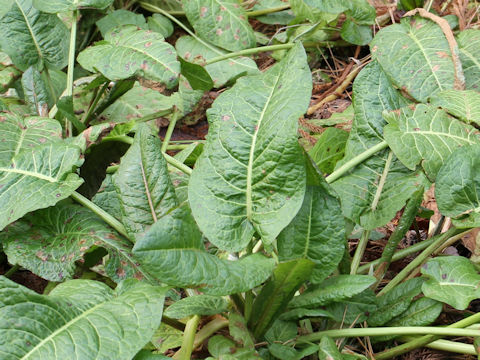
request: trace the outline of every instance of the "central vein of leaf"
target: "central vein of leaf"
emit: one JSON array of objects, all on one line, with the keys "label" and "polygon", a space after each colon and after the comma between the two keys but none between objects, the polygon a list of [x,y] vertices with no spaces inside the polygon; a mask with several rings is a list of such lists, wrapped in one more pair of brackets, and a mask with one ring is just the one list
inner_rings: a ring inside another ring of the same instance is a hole
[{"label": "central vein of leaf", "polygon": [[154,206],[153,205],[153,204],[150,192],[149,185],[147,181],[144,168],[143,163],[139,165],[141,169],[143,182],[145,187],[145,191],[150,209],[154,223],[158,222],[157,221],[157,218]]},{"label": "central vein of leaf", "polygon": [[0,167],[0,172],[12,173],[17,174],[34,177],[39,179],[48,181],[53,183],[58,181],[58,179],[43,174],[30,171],[26,170],[11,168],[6,168]]},{"label": "central vein of leaf", "polygon": [[248,220],[252,221],[252,215],[253,211],[252,207],[252,184],[253,170],[254,156],[258,134],[262,124],[266,112],[268,108],[278,83],[280,77],[277,76],[276,80],[266,101],[261,113],[254,132],[252,138],[252,142],[249,155],[249,159],[247,168],[246,191],[246,216]]},{"label": "central vein of leaf", "polygon": [[17,6],[21,12],[25,20],[25,22],[31,35],[32,39],[34,43],[39,56],[39,58],[43,58],[41,50],[34,33],[28,18],[27,17],[23,9],[18,1],[19,0],[15,0],[15,2]]}]

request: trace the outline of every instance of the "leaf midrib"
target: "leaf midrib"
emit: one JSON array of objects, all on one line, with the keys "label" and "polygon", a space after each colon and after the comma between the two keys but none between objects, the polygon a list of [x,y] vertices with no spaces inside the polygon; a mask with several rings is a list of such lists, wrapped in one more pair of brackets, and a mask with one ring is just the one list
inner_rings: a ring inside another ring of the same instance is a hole
[{"label": "leaf midrib", "polygon": [[34,172],[26,170],[12,168],[8,168],[0,167],[0,172],[19,174],[27,176],[34,177],[39,179],[48,181],[52,183],[58,182],[58,179],[56,178],[39,173]]},{"label": "leaf midrib", "polygon": [[25,22],[31,35],[33,41],[40,59],[41,58],[43,58],[42,54],[41,49],[36,39],[35,35],[26,15],[23,9],[19,3],[18,0],[15,0],[15,2],[25,20]]}]

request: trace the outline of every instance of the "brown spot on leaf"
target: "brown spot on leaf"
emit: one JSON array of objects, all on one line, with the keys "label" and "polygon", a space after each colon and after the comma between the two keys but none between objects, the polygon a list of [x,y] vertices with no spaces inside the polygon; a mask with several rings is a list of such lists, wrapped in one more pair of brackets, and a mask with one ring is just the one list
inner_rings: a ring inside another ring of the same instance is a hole
[{"label": "brown spot on leaf", "polygon": [[449,58],[449,54],[445,52],[441,51],[437,51],[439,52],[436,52],[437,56],[441,58]]},{"label": "brown spot on leaf", "polygon": [[222,35],[223,32],[222,29],[221,30],[220,28],[216,30],[216,34],[219,36]]}]

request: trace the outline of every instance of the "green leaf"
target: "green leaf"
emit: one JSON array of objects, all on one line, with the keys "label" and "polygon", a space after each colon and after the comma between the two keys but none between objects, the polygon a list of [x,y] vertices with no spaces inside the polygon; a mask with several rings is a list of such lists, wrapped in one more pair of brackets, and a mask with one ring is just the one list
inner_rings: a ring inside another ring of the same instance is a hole
[{"label": "green leaf", "polygon": [[465,310],[471,301],[480,297],[480,290],[478,287],[480,280],[480,276],[471,262],[466,258],[459,256],[447,256],[443,257],[439,257],[429,260],[421,269],[422,274],[426,275],[428,279],[422,286],[423,293],[428,297],[445,303],[459,310]]},{"label": "green leaf", "polygon": [[81,66],[87,70],[93,72],[98,71],[111,80],[118,80],[130,78],[136,76],[159,82],[166,85],[169,89],[177,85],[180,71],[180,64],[177,60],[174,48],[169,44],[165,42],[163,36],[158,33],[144,30],[138,30],[136,26],[127,25],[120,28],[116,28],[106,34],[104,41],[95,46],[91,46],[80,53],[77,59]]},{"label": "green leaf", "polygon": [[203,293],[214,295],[223,295],[246,291],[264,282],[272,273],[274,266],[274,260],[266,258],[259,254],[254,254],[235,261],[231,261],[220,259],[206,252],[201,234],[188,210],[184,206],[171,212],[157,221],[144,236],[135,244],[134,253],[141,261],[143,267],[163,282],[167,284],[179,287],[199,287]]},{"label": "green leaf", "polygon": [[342,38],[347,41],[353,44],[358,45],[365,45],[369,43],[372,39],[372,31],[369,25],[361,25],[357,23],[354,19],[347,18],[343,24],[340,33]]},{"label": "green leaf", "polygon": [[114,236],[104,222],[93,213],[79,205],[67,204],[58,204],[54,207],[51,207],[28,214],[23,218],[12,224],[1,234],[0,238],[10,263],[20,265],[41,277],[50,281],[63,281],[73,276],[75,271],[75,262],[82,259],[84,254],[94,245],[102,245],[103,239]]},{"label": "green leaf", "polygon": [[384,129],[385,140],[398,158],[406,167],[413,170],[421,163],[428,177],[433,181],[438,171],[447,158],[457,147],[465,145],[478,144],[480,139],[476,129],[448,116],[444,111],[425,104],[418,104],[417,106],[405,107],[398,112],[391,112],[384,115],[389,124]]},{"label": "green leaf", "polygon": [[205,316],[218,314],[227,311],[228,307],[228,302],[224,299],[222,297],[206,295],[197,295],[195,296],[190,296],[182,299],[174,303],[167,308],[165,312],[165,315],[171,318],[180,319],[195,315],[205,315]]},{"label": "green leaf", "polygon": [[480,82],[480,30],[476,29],[467,29],[459,33],[456,40],[459,48],[459,53],[465,78],[465,85],[466,89],[470,89],[479,90]]},{"label": "green leaf", "polygon": [[58,13],[72,11],[74,10],[88,8],[99,9],[101,10],[106,8],[112,4],[114,0],[33,0],[33,6],[39,10],[44,12],[51,13]]},{"label": "green leaf", "polygon": [[25,150],[29,150],[38,145],[47,143],[61,142],[62,128],[58,121],[53,119],[38,117],[28,117],[24,118],[14,114],[7,113],[0,115],[0,165],[5,167],[9,166],[14,156]]},{"label": "green leaf", "polygon": [[298,331],[296,323],[292,321],[288,321],[276,320],[268,330],[265,336],[266,341],[271,343],[276,342],[285,342],[297,336]]},{"label": "green leaf", "polygon": [[9,88],[13,86],[14,82],[21,74],[21,72],[13,66],[6,66],[0,65],[0,94],[6,92]]},{"label": "green leaf", "polygon": [[159,352],[163,353],[170,349],[180,347],[182,344],[183,332],[167,325],[163,323],[159,327],[155,332],[151,341],[156,348]]},{"label": "green leaf", "polygon": [[148,125],[142,123],[137,130],[133,144],[122,158],[119,168],[113,177],[114,185],[117,191],[122,209],[121,213],[122,221],[129,235],[134,240],[146,231],[151,226],[178,204],[173,186],[168,175],[167,164],[160,150],[161,146],[160,139]]},{"label": "green leaf", "polygon": [[124,9],[120,9],[114,11],[97,21],[96,24],[102,35],[105,38],[109,32],[114,29],[126,25],[133,25],[140,29],[147,30],[148,27],[145,19],[142,14],[137,14],[133,12]]},{"label": "green leaf", "polygon": [[167,38],[173,34],[174,28],[172,22],[166,17],[160,14],[155,13],[151,16],[147,18],[148,28],[153,31],[160,33],[165,38]]},{"label": "green leaf", "polygon": [[336,19],[338,15],[346,10],[350,9],[351,5],[350,0],[290,0],[289,2],[293,11],[300,20],[307,19],[313,22],[323,21],[328,23]]},{"label": "green leaf", "polygon": [[334,193],[324,181],[322,176],[318,176],[319,185],[308,184],[302,206],[293,220],[277,237],[278,255],[281,261],[305,258],[311,260],[315,265],[309,279],[313,283],[320,283],[332,273],[338,265],[344,254],[346,242],[345,225],[339,201]]},{"label": "green leaf", "polygon": [[331,317],[331,314],[324,310],[320,309],[312,309],[296,308],[283,313],[279,318],[281,320],[297,320],[308,317]]},{"label": "green leaf", "polygon": [[420,294],[422,290],[421,288],[424,279],[420,278],[413,278],[398,285],[389,292],[377,298],[377,308],[374,312],[370,314],[368,321],[369,326],[375,327],[383,325],[395,317],[407,310],[414,297]]},{"label": "green leaf", "polygon": [[189,199],[194,217],[205,236],[215,245],[224,250],[235,251],[243,249],[251,240],[256,230],[266,244],[270,244],[296,214],[303,200],[305,183],[305,168],[302,152],[297,140],[297,120],[307,109],[311,92],[311,76],[302,44],[297,44],[282,61],[260,75],[243,77],[229,90],[222,93],[207,112],[210,124],[209,133],[203,152],[198,161],[189,182]]},{"label": "green leaf", "polygon": [[329,337],[325,337],[327,336],[321,338],[319,345],[319,360],[343,360],[342,354],[340,353],[334,340]]},{"label": "green leaf", "polygon": [[141,86],[137,84],[135,86],[120,97],[102,112],[100,116],[105,118],[110,122],[121,123],[171,109],[180,101],[179,97],[174,94],[170,96],[166,96],[155,90]]},{"label": "green leaf", "polygon": [[244,9],[237,0],[215,0],[206,3],[200,0],[183,0],[183,6],[188,20],[199,36],[215,45],[230,51],[237,51],[248,48],[254,47],[256,43],[254,32],[248,21],[246,13]]},{"label": "green leaf", "polygon": [[338,302],[344,300],[362,292],[370,286],[376,281],[374,277],[363,275],[338,275],[329,278],[320,284],[305,292],[300,295],[293,298],[289,305],[290,308],[294,308],[305,307],[309,308],[321,306],[334,302]]},{"label": "green leaf", "polygon": [[262,338],[267,330],[285,308],[296,292],[304,282],[308,279],[315,264],[308,259],[297,259],[286,262],[282,262],[278,264],[268,282],[263,286],[261,291],[255,299],[252,309],[252,315],[250,318],[249,325],[253,330],[253,334],[256,339]]},{"label": "green leaf", "polygon": [[132,359],[135,360],[167,360],[172,359],[162,354],[154,353],[151,352],[151,351],[143,349]]},{"label": "green leaf", "polygon": [[247,324],[243,316],[237,313],[232,311],[229,315],[229,332],[230,334],[236,342],[247,348],[254,349],[255,345],[254,339],[252,337],[247,326]]},{"label": "green leaf", "polygon": [[209,74],[203,66],[189,62],[179,57],[179,59],[181,66],[181,71],[182,75],[186,78],[191,86],[193,90],[200,90],[207,91],[211,89],[214,84]]},{"label": "green leaf", "polygon": [[[280,11],[256,17],[255,19],[265,24],[276,25],[276,24],[283,25],[287,25],[296,18],[293,13],[289,8],[288,10]],[[280,7],[286,5],[284,1],[278,0],[257,0],[251,10],[255,11]]]},{"label": "green leaf", "polygon": [[129,282],[113,291],[101,282],[86,280],[72,280],[59,285],[47,296],[38,294],[3,277],[0,277],[0,314],[5,327],[0,331],[2,338],[0,349],[4,357],[20,359],[69,359],[76,360],[105,359],[130,360],[150,339],[161,320],[165,289],[135,282]]},{"label": "green leaf", "polygon": [[40,72],[35,67],[31,66],[23,73],[21,81],[25,99],[32,109],[32,111],[40,116],[43,116],[47,117],[49,108],[53,105],[54,101]]},{"label": "green leaf", "polygon": [[[415,173],[408,170],[393,156],[383,189],[379,189],[379,182],[386,165],[388,154],[388,149],[376,154],[333,183],[332,186],[340,198],[344,216],[367,229],[374,229],[385,224],[394,217],[416,190],[427,183],[427,179],[420,171]],[[363,151],[364,151],[383,141],[383,128],[386,123],[382,116],[382,110],[393,110],[404,106],[407,102],[393,86],[377,62],[375,61],[366,66],[357,76],[353,85],[353,103],[355,116],[351,132],[345,148],[345,157],[337,164],[337,168]],[[376,204],[375,199],[379,200]]]},{"label": "green leaf", "polygon": [[470,90],[463,91],[457,90],[447,90],[435,94],[435,95],[429,99],[431,104],[442,108],[452,115],[468,123],[474,123],[480,126],[480,93],[476,91]]},{"label": "green leaf", "polygon": [[350,0],[350,9],[345,12],[347,16],[349,16],[353,18],[357,24],[364,25],[374,25],[376,17],[376,11],[375,7],[370,4],[368,0]]},{"label": "green leaf", "polygon": [[332,127],[328,127],[321,135],[312,149],[308,153],[321,171],[327,174],[333,172],[336,164],[344,155],[345,147],[349,134],[347,131]]},{"label": "green leaf", "polygon": [[346,299],[341,302],[336,302],[326,306],[326,311],[332,314],[332,319],[343,324],[358,324],[367,320],[370,313],[372,313],[377,309],[375,293],[370,289],[366,289],[365,291],[350,298]]},{"label": "green leaf", "polygon": [[68,58],[69,38],[69,31],[59,18],[55,15],[51,14],[42,13],[32,6],[32,0],[15,0],[14,4],[11,8],[0,20],[0,48],[10,56],[15,66],[24,71],[29,67],[33,65],[40,65],[44,64],[59,69],[67,65]]},{"label": "green leaf", "polygon": [[83,180],[76,174],[72,173],[73,169],[81,164],[79,148],[61,143],[54,143],[50,144],[39,145],[28,150],[23,151],[13,157],[11,163],[0,166],[0,229],[31,211],[52,206],[59,201],[68,197],[82,184]]},{"label": "green leaf", "polygon": [[417,16],[402,19],[400,24],[395,24],[384,28],[379,31],[370,45],[373,59],[377,60],[394,84],[420,102],[426,102],[428,98],[438,91],[453,89],[455,78],[452,57],[448,43],[440,27],[432,21]]},{"label": "green leaf", "polygon": [[480,200],[478,196],[480,192],[480,175],[478,172],[478,167],[480,163],[480,145],[474,145],[460,148],[453,152],[447,159],[445,163],[440,170],[436,180],[435,195],[439,210],[443,215],[451,217],[458,217],[464,214],[468,214],[468,218],[459,220],[457,225],[460,227],[475,227],[480,226]]},{"label": "green leaf", "polygon": [[[243,348],[238,348],[238,345],[232,340],[220,335],[215,335],[209,339],[208,344],[208,350],[210,354],[219,360],[251,360],[260,359],[259,355],[254,350]],[[206,359],[213,360],[210,357]]]},{"label": "green leaf", "polygon": [[[210,75],[216,88],[220,87],[224,85],[229,81],[243,74],[253,75],[259,73],[256,63],[251,59],[247,57],[238,57],[217,62],[209,65],[205,65],[205,69]],[[224,50],[217,48],[212,45],[208,45],[199,41],[193,37],[189,36],[181,36],[175,44],[178,54],[186,60],[192,62],[202,65],[206,61],[219,56],[226,54]]]},{"label": "green leaf", "polygon": [[273,343],[268,346],[270,353],[279,359],[286,360],[299,360],[304,359],[318,351],[318,345],[311,344],[304,348],[300,350],[296,350],[293,347],[277,343]]},{"label": "green leaf", "polygon": [[98,191],[95,195],[91,200],[94,203],[100,207],[108,213],[113,216],[118,220],[121,220],[121,205],[114,186],[111,174],[107,174],[101,185]]}]

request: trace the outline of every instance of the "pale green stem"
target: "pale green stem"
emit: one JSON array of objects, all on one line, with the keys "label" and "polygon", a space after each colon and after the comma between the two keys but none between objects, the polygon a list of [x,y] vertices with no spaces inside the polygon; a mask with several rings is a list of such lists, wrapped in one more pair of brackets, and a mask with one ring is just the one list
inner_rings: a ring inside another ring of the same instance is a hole
[{"label": "pale green stem", "polygon": [[116,172],[118,170],[119,166],[120,165],[111,165],[113,166],[109,166],[106,170],[107,175],[108,174],[112,174]]},{"label": "pale green stem", "polygon": [[360,154],[348,161],[343,165],[328,176],[325,179],[327,183],[331,183],[335,181],[356,166],[364,161],[369,158],[376,153],[388,147],[387,141],[383,141],[378,144]]},{"label": "pale green stem", "polygon": [[173,157],[165,153],[163,154],[168,164],[169,164],[185,173],[185,174],[190,175],[192,174],[192,169],[186,165],[179,161]]},{"label": "pale green stem", "polygon": [[74,200],[92,211],[105,221],[109,225],[114,229],[120,234],[124,236],[125,238],[129,239],[127,232],[124,226],[116,219],[111,215],[89,200],[82,195],[74,191],[71,196]]},{"label": "pale green stem", "polygon": [[97,91],[96,95],[82,120],[83,123],[87,126],[89,125],[90,119],[94,112],[98,103],[109,85],[109,82],[106,82],[102,87],[101,89]]},{"label": "pale green stem", "polygon": [[288,43],[284,44],[281,44],[265,46],[247,49],[234,52],[226,54],[212,58],[206,61],[204,65],[207,65],[221,61],[234,57],[250,55],[262,52],[274,51],[279,50],[284,50],[292,48],[296,44],[292,43]]},{"label": "pale green stem", "polygon": [[228,326],[229,325],[229,321],[225,319],[221,318],[216,318],[202,327],[198,332],[195,337],[193,345],[194,350],[200,346],[200,345],[212,335],[218,331]]},{"label": "pale green stem", "polygon": [[246,13],[248,17],[256,17],[269,14],[286,10],[290,8],[290,6],[289,4],[285,4],[285,5],[277,7],[264,9],[258,10],[247,11],[247,13]]},{"label": "pale green stem", "polygon": [[198,315],[195,315],[189,319],[185,327],[181,349],[174,355],[173,359],[184,360],[190,360],[192,352],[194,348],[194,342],[196,333],[200,318]]},{"label": "pale green stem", "polygon": [[297,343],[313,342],[318,341],[325,336],[336,338],[353,337],[376,336],[405,335],[422,335],[426,334],[444,336],[455,336],[476,337],[480,336],[480,331],[478,330],[443,327],[378,327],[374,328],[350,328],[330,330],[322,331],[302,336],[300,336],[296,339]]},{"label": "pale green stem", "polygon": [[179,120],[180,115],[179,111],[175,109],[172,114],[164,139],[162,144],[161,149],[162,152],[166,152],[167,150],[168,145],[176,125],[178,118]]},{"label": "pale green stem", "polygon": [[440,246],[451,237],[456,235],[462,231],[455,228],[451,228],[446,232],[438,236],[438,238],[433,242],[420,254],[392,279],[377,295],[382,295],[393,289],[397,285],[405,279],[408,275],[411,272],[417,267],[423,264],[430,255]]},{"label": "pale green stem", "polygon": [[424,7],[427,12],[429,12],[431,8],[431,7],[433,4],[433,0],[429,0]]},{"label": "pale green stem", "polygon": [[362,258],[363,258],[364,253],[367,246],[370,234],[370,230],[363,230],[362,235],[358,243],[354,256],[352,260],[350,274],[356,274],[360,263]]},{"label": "pale green stem", "polygon": [[382,193],[383,192],[383,188],[385,184],[393,157],[393,151],[390,151],[387,158],[382,175],[381,176],[371,207],[373,213],[376,209]]},{"label": "pale green stem", "polygon": [[102,139],[102,142],[111,142],[113,141],[126,143],[127,144],[132,145],[134,140],[132,137],[124,135],[120,135],[116,136],[109,136]]},{"label": "pale green stem", "polygon": [[[445,340],[441,339],[442,340],[437,340],[430,343],[425,346],[432,349],[439,350],[449,352],[459,353],[460,354],[477,355],[477,354],[473,345],[457,342]],[[411,341],[415,339],[414,337],[404,336],[398,338],[398,340],[403,341]]]},{"label": "pale green stem", "polygon": [[6,276],[4,277],[9,278],[16,272],[20,269],[20,265],[16,264],[15,264],[6,272],[5,272],[3,276]]},{"label": "pale green stem", "polygon": [[70,37],[69,52],[68,60],[67,77],[67,81],[66,96],[73,96],[73,82],[74,74],[75,56],[76,42],[77,28],[78,10],[74,10],[72,13],[72,21]]}]

